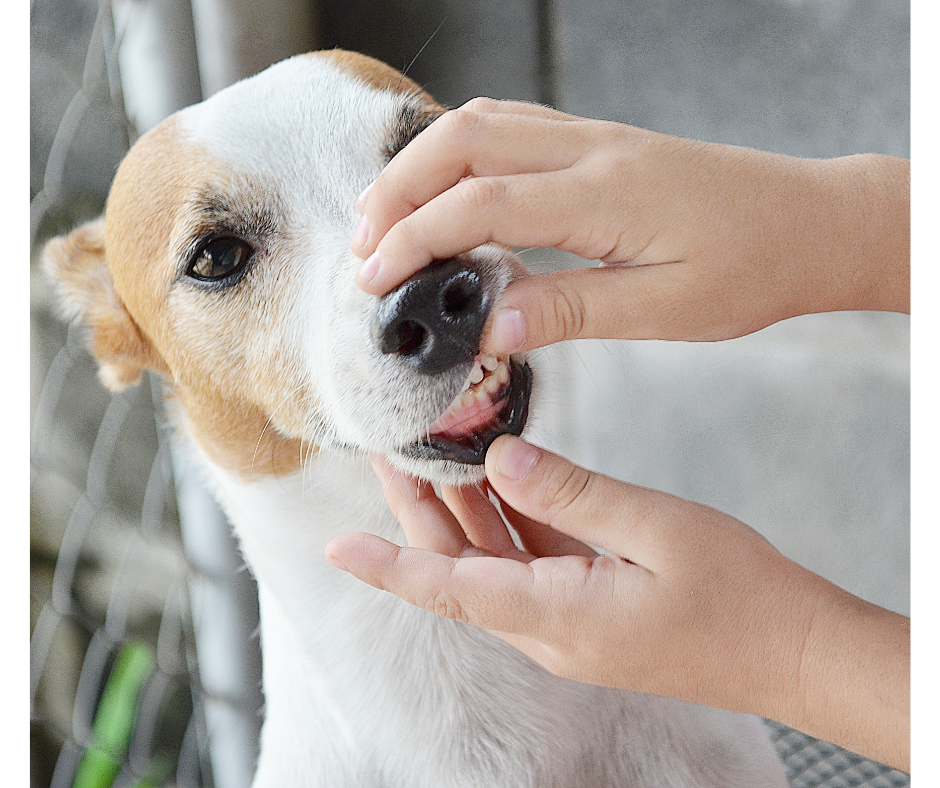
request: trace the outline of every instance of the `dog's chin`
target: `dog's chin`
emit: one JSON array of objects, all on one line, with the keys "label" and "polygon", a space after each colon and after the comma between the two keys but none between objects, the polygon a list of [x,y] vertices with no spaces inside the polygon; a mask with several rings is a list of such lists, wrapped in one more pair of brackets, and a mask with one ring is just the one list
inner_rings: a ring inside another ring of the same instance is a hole
[{"label": "dog's chin", "polygon": [[482,482],[485,476],[484,465],[472,465],[446,460],[427,460],[417,459],[395,452],[385,456],[389,463],[397,470],[403,473],[425,481],[456,486],[464,486],[476,484]]}]

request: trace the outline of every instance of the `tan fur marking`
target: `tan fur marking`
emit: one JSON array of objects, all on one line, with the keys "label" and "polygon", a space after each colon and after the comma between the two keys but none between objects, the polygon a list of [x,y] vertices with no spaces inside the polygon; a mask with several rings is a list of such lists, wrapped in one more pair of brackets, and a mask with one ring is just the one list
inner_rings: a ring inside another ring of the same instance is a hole
[{"label": "tan fur marking", "polygon": [[168,342],[161,317],[173,275],[170,251],[172,231],[195,180],[202,177],[211,164],[206,156],[190,146],[181,144],[177,120],[171,117],[143,136],[126,156],[119,169],[109,195],[105,216],[106,256],[115,286],[133,317],[159,348]]},{"label": "tan fur marking", "polygon": [[178,397],[186,412],[195,439],[211,460],[237,477],[247,481],[268,476],[278,477],[291,475],[302,469],[303,465],[317,453],[317,447],[300,439],[285,437],[272,425],[263,410],[249,403],[206,389],[195,390],[177,386],[171,392]]},{"label": "tan fur marking", "polygon": [[[101,375],[107,386],[118,390],[139,380],[142,369],[154,370],[166,378],[172,394],[184,408],[196,440],[213,461],[244,479],[295,473],[317,449],[296,436],[305,434],[307,413],[314,403],[314,392],[307,391],[291,360],[278,352],[278,287],[275,281],[235,299],[218,299],[176,286],[178,244],[195,222],[191,200],[205,186],[225,195],[262,194],[266,184],[238,181],[240,176],[186,137],[179,121],[173,116],[142,137],[122,162],[109,195],[105,219],[50,244],[51,267],[67,297],[92,328],[92,349],[101,364]],[[356,53],[336,50],[312,53],[375,89],[416,97],[430,114],[444,111],[417,84],[384,63]],[[227,355],[224,346],[203,341],[219,324],[240,341],[264,344]]]},{"label": "tan fur marking", "polygon": [[169,290],[175,274],[171,245],[174,228],[181,216],[193,186],[212,177],[215,168],[210,156],[183,141],[176,120],[172,117],[140,139],[121,165],[109,197],[105,222],[94,223],[50,244],[49,257],[59,261],[51,266],[69,300],[76,304],[93,330],[92,349],[102,365],[102,378],[115,390],[136,382],[145,367],[166,377],[171,395],[177,397],[188,413],[196,441],[216,463],[245,479],[295,473],[316,449],[296,438],[285,438],[271,424],[264,407],[234,394],[234,386],[222,391],[201,368],[193,369],[190,355],[176,344],[168,311]]}]

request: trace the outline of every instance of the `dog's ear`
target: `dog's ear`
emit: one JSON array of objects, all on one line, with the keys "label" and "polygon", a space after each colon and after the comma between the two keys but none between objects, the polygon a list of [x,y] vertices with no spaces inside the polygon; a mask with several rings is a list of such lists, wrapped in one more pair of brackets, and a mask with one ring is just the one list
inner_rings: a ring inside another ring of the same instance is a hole
[{"label": "dog's ear", "polygon": [[112,278],[106,262],[104,218],[100,218],[79,227],[67,235],[55,238],[48,242],[43,251],[43,266],[58,288],[63,316],[69,320],[80,320],[90,331],[90,349],[99,362],[99,377],[108,389],[117,391],[139,382],[144,368],[153,366],[153,351],[114,289]]}]

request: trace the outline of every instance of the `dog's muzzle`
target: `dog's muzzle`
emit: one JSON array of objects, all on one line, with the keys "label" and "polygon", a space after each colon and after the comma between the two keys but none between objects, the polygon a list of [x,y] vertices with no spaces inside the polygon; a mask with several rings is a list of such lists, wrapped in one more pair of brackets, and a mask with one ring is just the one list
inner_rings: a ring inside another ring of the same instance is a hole
[{"label": "dog's muzzle", "polygon": [[448,460],[465,464],[482,464],[489,446],[501,433],[521,434],[526,422],[532,385],[532,371],[526,362],[509,358],[499,359],[479,355],[480,339],[492,305],[493,296],[482,274],[457,258],[433,262],[381,299],[374,315],[372,326],[373,339],[382,354],[394,354],[418,372],[427,375],[439,374],[472,361],[472,371],[462,390],[444,414],[428,427],[426,438],[401,449],[403,455],[426,460]]}]

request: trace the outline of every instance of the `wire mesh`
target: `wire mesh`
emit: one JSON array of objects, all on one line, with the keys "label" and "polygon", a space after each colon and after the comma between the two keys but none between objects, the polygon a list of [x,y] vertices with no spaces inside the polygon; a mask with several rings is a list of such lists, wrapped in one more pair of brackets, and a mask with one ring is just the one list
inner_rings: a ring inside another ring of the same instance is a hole
[{"label": "wire mesh", "polygon": [[[34,251],[32,290],[33,389],[31,461],[31,785],[37,788],[90,784],[102,774],[115,786],[171,785],[196,788],[239,784],[236,779],[213,777],[212,743],[227,736],[226,719],[234,719],[240,738],[250,734],[261,709],[256,687],[246,694],[201,679],[193,610],[228,593],[237,642],[246,643],[238,680],[257,684],[257,668],[250,643],[254,612],[241,596],[231,597],[231,577],[186,550],[179,509],[200,505],[190,490],[180,502],[169,435],[162,425],[159,382],[148,378],[142,386],[111,396],[99,384],[79,328],[66,328],[56,317],[49,290],[37,269]],[[34,249],[46,237],[100,211],[110,173],[135,136],[126,116],[117,65],[120,36],[115,30],[109,1],[46,0],[74,37],[76,13],[84,20],[87,40],[74,93],[65,101],[45,152],[41,178],[34,179],[30,231]],[[910,784],[908,776],[775,723],[767,722],[793,788],[899,788]],[[90,150],[95,167],[77,167],[75,161]],[[33,31],[42,30],[33,2]],[[34,42],[34,57],[43,57],[44,47]]]},{"label": "wire mesh", "polygon": [[[31,645],[30,676],[32,786],[111,785],[172,785],[195,788],[213,785],[206,755],[206,730],[190,612],[190,587],[193,573],[183,552],[168,438],[158,422],[159,384],[154,380],[111,397],[99,383],[80,330],[60,323],[33,253],[31,292],[33,385],[30,460],[31,504]],[[83,32],[86,42],[74,93],[68,98],[50,141],[34,137],[34,149],[46,143],[41,178],[33,178],[30,232],[34,250],[43,238],[99,211],[114,165],[129,146],[133,134],[125,119],[114,57],[118,46],[109,3],[32,3],[33,75],[46,91],[34,90],[33,129],[70,87],[69,66]],[[57,38],[56,23],[69,27],[70,47]]]},{"label": "wire mesh", "polygon": [[786,774],[791,788],[894,788],[903,788],[910,785],[910,777],[888,766],[869,760],[831,744],[813,738],[773,721],[767,721],[773,740],[786,768]]},{"label": "wire mesh", "polygon": [[[49,367],[36,408],[31,459],[33,510],[32,536],[31,737],[33,786],[94,785],[93,776],[113,772],[111,785],[144,785],[211,786],[203,756],[206,735],[189,610],[190,569],[182,551],[168,443],[154,417],[155,382],[112,397],[94,393],[95,372],[74,328]],[[103,699],[109,694],[124,695],[132,713],[117,733],[104,742]],[[99,422],[93,436],[83,435],[69,415],[76,391],[82,391],[81,406],[87,423]],[[141,668],[132,688],[116,669],[127,654],[136,655]]]}]

